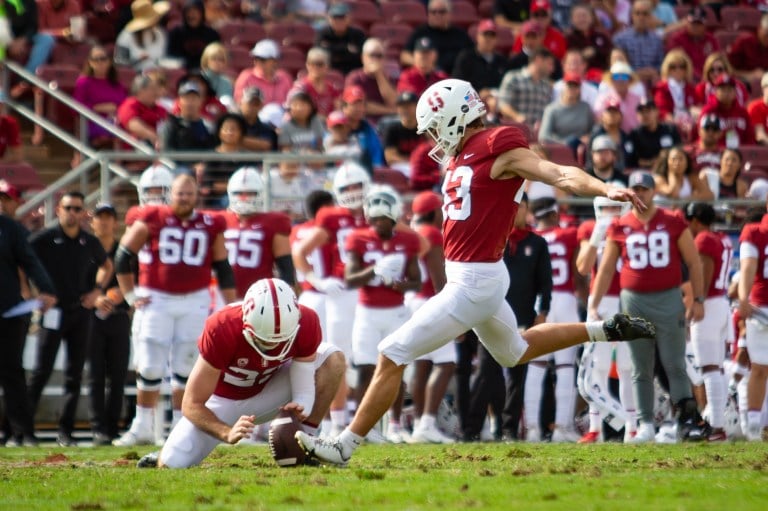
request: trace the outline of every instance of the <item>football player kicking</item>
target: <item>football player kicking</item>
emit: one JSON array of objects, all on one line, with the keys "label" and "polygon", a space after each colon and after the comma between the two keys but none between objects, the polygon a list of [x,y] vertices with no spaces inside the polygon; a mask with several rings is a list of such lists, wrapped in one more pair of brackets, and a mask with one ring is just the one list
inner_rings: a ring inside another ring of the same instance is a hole
[{"label": "football player kicking", "polygon": [[[420,243],[419,235],[414,232],[394,228],[402,214],[402,204],[399,194],[387,185],[373,185],[366,196],[363,208],[368,227],[355,230],[346,239],[345,246],[348,262],[345,268],[345,281],[348,288],[360,288],[352,335],[353,362],[358,371],[358,392],[361,397],[370,383],[378,357],[377,344],[403,324],[411,314],[404,304],[404,292],[418,290],[421,286],[421,277],[418,262]],[[402,409],[402,396],[398,396],[390,410],[390,420],[385,437],[391,443],[403,443],[407,438],[400,426],[400,416]]]},{"label": "football player kicking", "polygon": [[[169,362],[172,374],[172,392],[174,423],[181,418],[181,403],[185,385],[197,353],[195,339],[201,330],[208,315],[210,299],[208,288],[212,269],[216,272],[221,290],[227,303],[235,301],[234,278],[227,257],[223,234],[224,223],[222,218],[196,212],[194,206],[197,201],[197,185],[191,176],[179,175],[172,183],[170,205],[144,206],[137,211],[135,220],[122,238],[115,259],[116,276],[125,300],[131,306],[141,310],[141,322],[133,328],[138,392],[135,418],[129,430],[113,444],[121,447],[155,443],[155,407],[159,399],[160,387]],[[134,288],[133,262],[139,249],[139,288]]]},{"label": "football player kicking", "polygon": [[243,302],[227,305],[208,318],[198,342],[199,355],[189,378],[182,406],[184,418],[173,428],[162,450],[145,455],[138,463],[139,468],[154,467],[184,468],[198,465],[220,442],[234,444],[250,436],[256,425],[268,422],[282,410],[292,412],[302,423],[305,431],[314,432],[326,413],[345,371],[344,355],[336,348],[321,342],[320,324],[316,312],[298,304],[291,286],[278,279],[263,279],[253,284],[247,291]]},{"label": "football player kicking", "polygon": [[541,181],[577,195],[602,195],[616,200],[631,201],[639,208],[645,208],[632,190],[617,188],[591,177],[576,167],[558,165],[542,159],[529,149],[524,133],[517,127],[484,128],[483,121],[486,110],[477,93],[468,82],[449,78],[430,86],[422,95],[417,105],[418,133],[429,133],[436,143],[429,155],[447,167],[443,185],[445,221],[444,226],[447,284],[403,325],[379,344],[380,354],[372,382],[350,426],[335,438],[319,438],[298,431],[296,437],[307,453],[325,463],[345,465],[368,432],[384,414],[397,395],[405,366],[419,356],[434,350],[470,329],[474,329],[483,345],[502,366],[511,366],[586,341],[628,340],[655,336],[654,326],[643,319],[617,314],[604,321],[564,324],[540,324],[520,334],[513,311],[505,299],[509,281],[508,271],[502,260],[502,251],[513,223],[525,179]]}]

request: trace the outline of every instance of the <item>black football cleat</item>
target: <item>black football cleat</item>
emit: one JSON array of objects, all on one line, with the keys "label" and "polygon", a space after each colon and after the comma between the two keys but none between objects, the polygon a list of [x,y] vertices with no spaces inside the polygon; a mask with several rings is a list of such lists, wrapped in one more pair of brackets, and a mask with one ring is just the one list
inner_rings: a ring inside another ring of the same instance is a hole
[{"label": "black football cleat", "polygon": [[656,331],[655,326],[644,318],[636,317],[632,317],[623,313],[618,313],[603,322],[603,329],[609,341],[626,341],[638,339],[653,339],[656,335]]},{"label": "black football cleat", "polygon": [[155,451],[147,454],[140,458],[140,459],[137,463],[137,468],[157,468],[158,464],[160,451]]}]

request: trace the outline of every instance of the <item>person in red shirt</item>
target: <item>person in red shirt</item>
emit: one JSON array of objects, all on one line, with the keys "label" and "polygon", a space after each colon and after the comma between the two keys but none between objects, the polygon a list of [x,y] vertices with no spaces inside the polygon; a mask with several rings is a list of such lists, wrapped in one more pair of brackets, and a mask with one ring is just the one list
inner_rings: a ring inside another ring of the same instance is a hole
[{"label": "person in red shirt", "polygon": [[[679,410],[679,433],[682,438],[701,439],[701,422],[686,371],[685,352],[685,319],[701,321],[704,315],[705,292],[701,264],[692,235],[679,215],[658,207],[653,202],[655,187],[653,175],[643,171],[635,171],[630,176],[629,185],[648,207],[645,211],[635,208],[612,223],[607,232],[607,240],[593,288],[588,314],[592,317],[599,317],[599,308],[616,271],[616,265],[621,260],[620,282],[622,310],[648,318],[656,325],[659,342],[649,339],[631,343],[629,347],[633,364],[633,380],[640,422],[636,436],[631,440],[634,444],[655,441],[654,412],[654,355],[656,351],[668,377],[671,398]],[[680,291],[683,261],[687,265],[694,297],[689,310],[685,309]]]},{"label": "person in red shirt", "polygon": [[[203,327],[210,307],[209,287],[211,272],[215,271],[225,303],[233,303],[236,299],[234,275],[228,262],[224,238],[224,218],[194,211],[198,196],[195,179],[188,175],[180,175],[173,180],[169,205],[145,206],[136,212],[137,217],[123,236],[115,258],[115,268],[120,289],[127,304],[141,310],[141,323],[135,325],[134,342],[138,392],[135,418],[130,428],[114,445],[127,446],[155,443],[154,411],[159,398],[160,386],[170,363],[172,381],[174,424],[181,418],[181,405],[185,387],[197,349],[194,340]],[[133,261],[140,250],[138,287],[134,287]]]},{"label": "person in red shirt", "polygon": [[695,172],[699,173],[703,170],[708,169],[719,169],[722,153],[725,143],[719,118],[714,113],[706,116],[702,116],[698,123],[698,140],[693,144],[686,147],[686,151],[691,158]]},{"label": "person in red shirt", "polygon": [[727,384],[723,372],[726,342],[733,342],[730,324],[730,306],[726,295],[729,281],[730,260],[733,254],[733,248],[728,234],[712,232],[711,227],[717,217],[712,205],[704,203],[690,203],[685,211],[685,216],[689,223],[689,228],[694,237],[694,242],[702,263],[706,299],[704,303],[704,317],[699,321],[693,322],[689,328],[696,366],[701,369],[710,415],[710,423],[712,430],[708,437],[708,441],[723,441],[727,439],[725,429],[725,412],[727,397],[725,391]]},{"label": "person in red shirt", "polygon": [[306,63],[306,75],[296,80],[288,94],[288,98],[298,91],[306,92],[312,99],[319,114],[325,117],[339,107],[339,103],[342,92],[338,86],[327,77],[330,69],[330,56],[327,50],[320,48],[312,48],[307,52]]},{"label": "person in red shirt", "polygon": [[[419,235],[412,231],[394,228],[402,215],[402,201],[398,193],[389,185],[373,185],[367,195],[363,206],[366,220],[369,225],[355,230],[346,238],[345,247],[349,262],[345,267],[345,282],[348,288],[359,289],[358,300],[354,314],[355,320],[352,335],[352,360],[358,372],[357,394],[361,397],[369,386],[378,356],[377,346],[381,340],[401,326],[411,314],[404,304],[404,293],[421,289],[421,276],[418,260],[420,245]],[[385,435],[386,440],[392,443],[402,443],[407,440],[406,432],[400,426],[403,388],[390,408],[389,421]],[[369,433],[369,440],[375,443],[379,435]]]},{"label": "person in red shirt", "polygon": [[157,83],[149,76],[142,74],[136,76],[132,84],[131,95],[120,104],[116,114],[118,126],[129,132],[138,139],[147,142],[154,148],[159,142],[158,128],[160,124],[167,116],[167,111],[157,103],[160,92]]},{"label": "person in red shirt", "polygon": [[417,95],[421,94],[430,86],[441,80],[448,78],[446,73],[436,68],[437,58],[437,51],[431,39],[424,37],[419,39],[415,42],[414,49],[413,66],[406,69],[401,73],[397,85],[397,93],[409,91]]},{"label": "person in red shirt", "polygon": [[489,353],[503,366],[514,366],[539,356],[587,341],[627,340],[655,336],[654,326],[642,319],[617,314],[603,322],[537,325],[520,334],[513,311],[506,299],[510,275],[501,257],[515,218],[525,179],[542,181],[579,195],[601,195],[624,201],[631,201],[641,210],[645,208],[632,190],[616,188],[591,177],[579,169],[544,161],[530,149],[522,130],[512,126],[487,129],[482,125],[486,107],[469,82],[452,79],[439,82],[425,91],[417,105],[418,132],[429,134],[437,143],[430,156],[448,167],[443,186],[444,246],[448,284],[415,313],[406,323],[380,343],[377,367],[370,386],[351,424],[336,438],[318,438],[297,431],[297,439],[309,455],[329,464],[346,465],[365,436],[382,417],[399,392],[405,366],[416,358],[441,346],[470,329],[474,329]]},{"label": "person in red shirt", "polygon": [[39,32],[49,34],[60,41],[72,42],[81,41],[84,34],[73,34],[71,30],[71,24],[70,19],[81,16],[81,4],[76,0],[37,0],[38,28]]},{"label": "person in red shirt", "polygon": [[700,119],[710,114],[715,114],[719,118],[724,135],[725,147],[736,147],[755,143],[755,132],[749,115],[746,109],[738,104],[736,97],[735,81],[730,75],[722,74],[715,79],[715,95],[703,108],[700,115]]},{"label": "person in red shirt", "polygon": [[[547,49],[553,54],[557,61],[561,61],[565,55],[568,48],[566,40],[562,33],[552,25],[552,10],[549,0],[532,0],[530,10],[532,19],[536,21],[544,30],[543,47]],[[523,40],[521,34],[517,34],[512,49],[511,54],[521,53],[523,47]]]},{"label": "person in red shirt", "polygon": [[19,124],[15,117],[8,115],[0,115],[0,157],[1,161],[11,163],[20,162],[22,159],[22,144]]},{"label": "person in red shirt", "polygon": [[731,46],[728,52],[728,58],[734,69],[734,73],[742,79],[748,82],[759,79],[768,69],[768,14],[763,14],[756,32],[745,31]]},{"label": "person in red shirt", "polygon": [[705,61],[708,56],[720,49],[717,39],[707,31],[705,24],[707,17],[706,11],[701,7],[695,5],[690,11],[686,18],[685,26],[669,35],[666,39],[666,47],[667,51],[677,48],[682,49],[691,61],[693,65],[693,74],[696,81],[701,80]]},{"label": "person in red shirt", "polygon": [[188,389],[183,402],[184,417],[172,430],[161,451],[148,454],[138,462],[139,468],[161,467],[184,468],[199,465],[219,443],[235,444],[253,434],[255,426],[269,422],[281,411],[290,413],[300,420],[305,431],[316,431],[344,374],[344,358],[337,348],[320,342],[322,335],[317,313],[299,304],[291,286],[277,278],[261,279],[250,286],[243,302],[225,306],[208,318],[197,343],[199,354],[188,382]]},{"label": "person in red shirt", "polygon": [[750,102],[747,108],[751,122],[755,130],[755,138],[757,143],[764,144],[768,144],[768,72],[761,79],[762,97],[757,98]]}]

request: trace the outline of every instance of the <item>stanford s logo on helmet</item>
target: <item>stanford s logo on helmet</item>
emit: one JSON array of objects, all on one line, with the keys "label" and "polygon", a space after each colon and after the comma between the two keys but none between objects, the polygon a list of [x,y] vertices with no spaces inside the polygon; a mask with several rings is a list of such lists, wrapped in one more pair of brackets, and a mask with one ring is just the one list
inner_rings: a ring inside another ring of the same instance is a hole
[{"label": "stanford s logo on helmet", "polygon": [[[336,172],[333,181],[333,190],[337,205],[351,209],[357,209],[361,208],[371,182],[368,172],[360,165],[351,161],[347,161],[340,166]],[[357,189],[349,190],[347,188],[354,185],[360,185]]]},{"label": "stanford s logo on helmet", "polygon": [[141,205],[161,205],[170,203],[170,192],[174,177],[172,171],[166,166],[160,163],[149,166],[140,176],[138,188],[138,197]]},{"label": "stanford s logo on helmet", "polygon": [[264,184],[259,170],[254,167],[246,166],[239,169],[230,177],[227,188],[229,203],[229,209],[239,215],[251,215],[262,211],[264,206],[263,198]]},{"label": "stanford s logo on helmet", "polygon": [[300,311],[296,296],[290,286],[285,282],[279,279],[261,279],[249,287],[241,306],[243,317],[243,334],[247,342],[266,360],[283,360],[289,352],[299,330]]},{"label": "stanford s logo on helmet", "polygon": [[419,134],[428,133],[437,145],[430,151],[429,156],[439,163],[444,164],[450,157],[454,155],[459,142],[465,133],[466,126],[486,113],[486,107],[475,90],[469,82],[456,79],[446,79],[432,85],[423,93],[418,102],[416,111],[417,123],[417,130]]}]

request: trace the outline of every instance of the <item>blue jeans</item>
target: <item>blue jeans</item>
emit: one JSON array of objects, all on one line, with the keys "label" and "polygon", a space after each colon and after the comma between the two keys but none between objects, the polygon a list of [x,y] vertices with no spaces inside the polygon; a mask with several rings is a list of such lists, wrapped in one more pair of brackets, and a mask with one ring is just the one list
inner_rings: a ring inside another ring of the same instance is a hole
[{"label": "blue jeans", "polygon": [[48,60],[55,44],[55,38],[49,34],[41,33],[37,33],[32,39],[32,45],[28,61],[25,66],[25,69],[31,73],[35,73],[36,69],[41,65],[45,64]]}]

